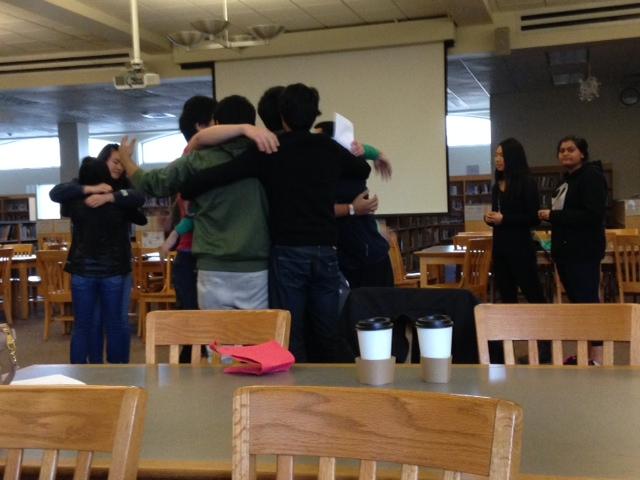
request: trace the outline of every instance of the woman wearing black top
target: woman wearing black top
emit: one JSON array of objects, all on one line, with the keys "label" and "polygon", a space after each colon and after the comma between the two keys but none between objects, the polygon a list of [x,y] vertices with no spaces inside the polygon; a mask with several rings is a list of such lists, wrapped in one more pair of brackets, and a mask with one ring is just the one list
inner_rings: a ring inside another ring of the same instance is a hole
[{"label": "woman wearing black top", "polygon": [[571,303],[599,303],[600,264],[605,252],[605,217],[607,197],[607,185],[599,162],[588,162],[589,158],[588,144],[585,139],[569,135],[559,141],[557,147],[557,155],[560,162],[566,169],[564,182],[558,189],[553,199],[552,209],[539,210],[539,219],[551,222],[552,232],[552,254],[561,280]]},{"label": "woman wearing black top", "polygon": [[539,223],[537,215],[539,204],[538,190],[534,179],[530,176],[525,152],[521,144],[513,138],[508,138],[497,146],[495,160],[495,183],[492,190],[492,210],[485,215],[485,222],[493,227],[493,272],[497,288],[503,303],[518,303],[518,286],[529,303],[544,303],[545,299],[539,279],[537,270],[536,253],[531,235],[531,228]]}]

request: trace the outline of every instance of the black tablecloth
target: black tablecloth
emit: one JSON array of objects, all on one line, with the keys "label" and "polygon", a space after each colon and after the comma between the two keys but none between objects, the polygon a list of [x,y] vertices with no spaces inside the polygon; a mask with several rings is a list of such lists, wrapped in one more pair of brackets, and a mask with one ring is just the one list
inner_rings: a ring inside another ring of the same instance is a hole
[{"label": "black tablecloth", "polygon": [[[409,346],[405,334],[406,323],[428,314],[447,314],[454,321],[452,348],[453,363],[479,363],[474,316],[474,308],[479,302],[469,291],[457,289],[413,289],[391,288],[362,288],[352,290],[342,311],[342,321],[354,350],[358,352],[355,324],[360,320],[376,316],[390,317],[394,322],[392,354],[396,356],[397,361],[402,362],[406,358]],[[412,352],[412,361],[417,362],[419,358],[418,342],[414,341]]]}]

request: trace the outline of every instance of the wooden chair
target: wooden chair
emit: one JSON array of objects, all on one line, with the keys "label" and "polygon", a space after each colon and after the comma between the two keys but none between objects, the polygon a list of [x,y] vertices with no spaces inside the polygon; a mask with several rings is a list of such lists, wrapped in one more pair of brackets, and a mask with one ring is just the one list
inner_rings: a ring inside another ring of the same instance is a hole
[{"label": "wooden chair", "polygon": [[[29,302],[33,302],[34,308],[37,304],[38,298],[38,288],[41,284],[41,280],[40,276],[31,272],[26,279],[28,284],[29,296]],[[7,248],[13,248],[13,256],[24,256],[33,255],[33,244],[29,243],[19,244],[6,245]],[[16,298],[16,291],[19,285],[20,278],[12,276],[11,281],[14,286],[14,298]]]},{"label": "wooden chair", "polygon": [[577,341],[577,365],[588,366],[588,341],[603,340],[603,365],[614,365],[614,342],[630,342],[630,365],[640,365],[640,305],[632,304],[519,304],[487,304],[475,306],[476,326],[480,363],[490,364],[488,341],[501,341],[504,348],[505,364],[515,365],[514,341],[528,341],[528,352],[529,364],[539,365],[538,341],[550,340],[552,344],[552,364],[558,366],[564,364],[563,341]]},{"label": "wooden chair", "polygon": [[184,345],[192,345],[192,364],[201,363],[201,345],[207,345],[216,340],[221,344],[252,345],[274,340],[284,347],[289,347],[290,312],[283,310],[174,310],[172,311],[155,311],[148,314],[146,320],[146,335],[145,358],[147,364],[156,364],[156,347],[169,345],[169,364],[177,364],[179,360],[180,347]]},{"label": "wooden chair", "polygon": [[633,294],[635,296],[640,293],[640,235],[630,235],[621,234],[615,235],[614,242],[614,251],[616,271],[616,276],[619,294],[619,302],[624,303],[625,294]]},{"label": "wooden chair", "polygon": [[483,238],[473,238],[468,240],[464,258],[461,278],[459,282],[455,283],[430,284],[425,288],[454,288],[465,289],[470,291],[483,302],[487,302],[487,293],[489,285],[489,275],[492,257],[492,237],[487,237]]},{"label": "wooden chair", "polygon": [[297,455],[319,457],[319,480],[336,479],[336,457],[360,460],[360,479],[376,479],[377,461],[402,465],[401,479],[418,480],[418,467],[430,467],[444,470],[446,479],[460,478],[453,472],[463,472],[495,479],[515,479],[519,472],[522,425],[522,409],[514,403],[491,398],[388,389],[270,386],[255,386],[236,389],[233,405],[233,452],[232,475],[234,480],[256,480],[256,455],[276,455],[277,479],[292,480],[294,476],[293,458]]},{"label": "wooden chair", "polygon": [[615,248],[614,244],[615,238],[619,235],[627,235],[625,236],[633,235],[640,235],[640,230],[637,228],[623,228],[619,229],[606,229],[605,233],[607,245],[607,250],[612,250]]},{"label": "wooden chair", "polygon": [[42,286],[44,293],[44,339],[46,340],[49,335],[49,328],[52,321],[62,321],[65,325],[65,332],[69,332],[69,327],[73,321],[73,315],[71,309],[72,298],[70,285],[71,281],[71,275],[63,270],[66,262],[68,252],[63,250],[43,250],[37,252],[37,258],[36,262],[38,271],[42,279]]},{"label": "wooden chair", "polygon": [[387,233],[387,239],[389,243],[389,252],[394,278],[394,286],[401,288],[419,288],[420,284],[420,273],[415,273],[407,274],[405,268],[396,233],[390,230]]},{"label": "wooden chair", "polygon": [[72,238],[71,232],[52,232],[50,233],[38,233],[37,236],[38,250],[55,250],[68,249],[70,246]]},{"label": "wooden chair", "polygon": [[136,480],[146,404],[146,392],[138,387],[72,386],[46,387],[42,386],[5,386],[0,389],[0,449],[7,449],[8,455],[4,470],[4,479],[17,479],[21,477],[24,449],[43,450],[40,478],[55,478],[60,450],[77,451],[75,470],[73,478],[77,480],[90,478],[93,451],[111,453],[111,464],[108,475],[108,480]]},{"label": "wooden chair", "polygon": [[10,248],[0,248],[0,295],[2,299],[2,304],[5,320],[9,325],[13,324],[12,309],[12,302],[11,271],[13,250]]},{"label": "wooden chair", "polygon": [[460,232],[453,236],[452,241],[454,248],[460,249],[468,247],[468,242],[473,239],[492,237],[493,233],[492,231],[486,231],[484,232]]},{"label": "wooden chair", "polygon": [[145,320],[148,312],[154,303],[163,304],[175,304],[176,300],[176,294],[172,280],[172,267],[176,256],[176,252],[170,252],[167,258],[160,259],[162,270],[162,283],[159,291],[151,287],[152,283],[148,279],[144,267],[144,262],[140,255],[134,257],[134,277],[135,293],[132,297],[138,302],[138,336],[144,337],[145,331]]}]

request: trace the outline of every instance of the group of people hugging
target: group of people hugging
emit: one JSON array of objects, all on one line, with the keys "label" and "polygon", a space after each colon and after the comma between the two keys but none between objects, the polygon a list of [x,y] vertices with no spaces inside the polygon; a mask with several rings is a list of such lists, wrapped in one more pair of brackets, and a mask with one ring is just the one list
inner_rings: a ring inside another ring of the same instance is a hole
[{"label": "group of people hugging", "polygon": [[[58,185],[49,193],[52,200],[62,203],[62,213],[72,220],[72,241],[65,269],[71,273],[74,316],[71,346],[71,363],[102,363],[105,333],[107,362],[113,363],[129,362],[130,337],[127,313],[131,288],[131,264],[130,223],[143,225],[146,221],[140,210],[146,195],[160,197],[175,196],[180,219],[162,249],[167,250],[177,242],[173,277],[178,304],[181,309],[284,309],[291,312],[290,349],[298,362],[352,362],[355,355],[339,324],[339,290],[345,276],[352,289],[361,286],[393,286],[393,278],[386,239],[379,233],[373,214],[378,206],[377,196],[368,194],[366,182],[371,170],[367,160],[372,160],[374,168],[385,180],[391,177],[391,166],[385,155],[373,147],[354,142],[350,151],[332,140],[332,122],[321,122],[313,128],[320,111],[318,91],[301,83],[267,89],[257,107],[266,128],[255,127],[256,110],[246,98],[235,94],[217,102],[199,95],[186,101],[179,124],[188,144],[182,156],[163,168],[141,171],[132,158],[136,141],[124,137],[119,145],[110,145],[96,158],[84,157],[77,180]],[[189,359],[190,352],[182,351],[182,358]]]},{"label": "group of people hugging", "polygon": [[[135,142],[127,137],[104,148],[97,158],[83,158],[77,180],[57,185],[50,193],[51,199],[62,204],[62,214],[71,218],[73,234],[66,269],[71,274],[74,317],[70,358],[72,363],[102,363],[106,335],[106,360],[111,363],[128,363],[130,350],[128,314],[131,286],[130,224],[144,225],[147,221],[140,209],[146,196],[176,197],[177,220],[162,250],[177,249],[173,278],[179,309],[285,309],[291,312],[290,349],[298,362],[353,362],[354,353],[339,324],[339,290],[344,276],[352,289],[364,286],[394,286],[386,239],[380,234],[373,215],[378,205],[377,196],[368,194],[366,183],[371,170],[367,158],[384,179],[391,178],[391,164],[377,148],[355,142],[350,151],[332,140],[332,122],[315,123],[320,113],[318,91],[302,83],[269,88],[259,101],[258,112],[266,128],[255,127],[256,109],[246,98],[235,94],[217,102],[205,96],[194,96],[186,102],[178,124],[188,143],[182,156],[163,168],[142,171],[132,159]],[[513,137],[500,142],[495,153],[495,182],[492,192],[492,210],[485,215],[485,222],[493,228],[493,273],[502,302],[518,302],[518,287],[530,303],[545,302],[539,278],[531,229],[543,221],[550,223],[552,232],[551,253],[570,302],[599,302],[599,265],[605,250],[604,218],[608,190],[599,163],[590,161],[587,141],[567,135],[557,143],[557,157],[567,171],[550,208],[541,209],[536,182],[530,175],[524,148]],[[191,352],[183,349],[182,360],[188,361]]]}]

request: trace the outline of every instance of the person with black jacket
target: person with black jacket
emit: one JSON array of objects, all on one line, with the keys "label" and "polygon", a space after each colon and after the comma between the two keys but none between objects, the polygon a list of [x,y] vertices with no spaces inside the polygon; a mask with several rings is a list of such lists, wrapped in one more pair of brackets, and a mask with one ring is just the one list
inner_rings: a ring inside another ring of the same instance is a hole
[{"label": "person with black jacket", "polygon": [[[137,209],[144,204],[144,196],[133,190],[117,190],[117,183],[112,176],[106,162],[92,157],[85,157],[81,164],[78,181],[79,186],[97,186],[98,193],[92,193],[95,189],[88,191],[89,195],[63,202],[63,210],[72,220],[72,241],[65,268],[72,276],[71,285],[74,316],[70,356],[71,363],[98,363],[102,361],[102,342],[96,340],[100,338],[99,331],[104,325],[107,339],[107,361],[111,363],[128,363],[130,350],[130,334],[128,320],[122,316],[122,300],[131,270],[131,246],[129,234],[129,222],[146,223],[146,217]],[[99,303],[100,314],[96,315],[96,307]]]},{"label": "person with black jacket", "polygon": [[567,169],[563,183],[557,190],[553,199],[552,209],[539,210],[539,218],[550,222],[552,229],[552,255],[569,300],[574,303],[599,303],[600,262],[604,256],[606,244],[605,237],[605,218],[607,198],[607,185],[599,162],[589,162],[588,142],[584,139],[574,136],[566,136],[558,142],[557,153],[560,163]]},{"label": "person with black jacket", "polygon": [[493,228],[493,272],[500,297],[503,303],[518,303],[518,286],[529,303],[544,303],[545,299],[538,275],[535,249],[531,234],[531,228],[539,224],[538,216],[539,202],[537,184],[530,174],[525,152],[520,142],[513,138],[507,138],[497,146],[495,160],[495,181],[492,191],[492,210],[485,215],[485,222]]}]

